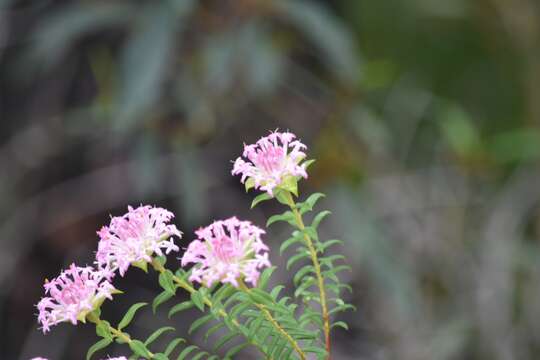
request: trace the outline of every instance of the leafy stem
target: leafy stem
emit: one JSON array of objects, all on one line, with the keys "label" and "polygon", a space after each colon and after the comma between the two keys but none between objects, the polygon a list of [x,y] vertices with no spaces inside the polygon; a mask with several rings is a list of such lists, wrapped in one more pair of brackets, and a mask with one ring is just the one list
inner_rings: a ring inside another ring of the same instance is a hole
[{"label": "leafy stem", "polygon": [[[98,327],[101,326],[105,326],[108,331],[113,337],[121,340],[128,345],[132,344],[134,340],[132,340],[129,334],[125,333],[118,329],[112,326],[107,322],[103,321],[95,312],[92,312],[87,315],[87,320],[93,323]],[[147,349],[147,354],[150,359],[154,358],[154,354]]]},{"label": "leafy stem", "polygon": [[[260,345],[247,337],[241,330],[241,326],[237,319],[232,318],[225,310],[221,308],[217,312],[222,318],[231,320],[231,322],[244,337],[263,354],[264,354],[268,360],[272,360],[272,357],[266,356],[265,352]],[[179,277],[173,274],[172,277],[173,281],[181,288],[192,294],[197,291],[190,283]],[[167,270],[162,263],[155,259],[151,262],[155,270],[160,273],[165,273]],[[210,309],[214,307],[213,303],[206,295],[202,295],[202,300],[206,306]]]},{"label": "leafy stem", "polygon": [[293,212],[296,224],[301,231],[303,231],[303,237],[310,254],[311,259],[314,267],[318,285],[321,309],[324,325],[324,332],[326,348],[329,360],[330,358],[330,351],[331,347],[330,340],[330,325],[328,309],[326,292],[325,290],[324,279],[322,275],[320,264],[315,247],[311,238],[305,231],[305,226],[302,217],[290,192],[285,191],[287,203]]},{"label": "leafy stem", "polygon": [[[292,337],[274,318],[271,313],[264,304],[259,304],[261,303],[254,302],[255,306],[264,314],[267,319],[278,332],[282,334],[293,347],[298,354],[302,360],[306,360],[306,355],[300,347],[299,345]],[[249,296],[252,291],[246,286],[244,282],[240,280],[239,283],[239,288]]]}]

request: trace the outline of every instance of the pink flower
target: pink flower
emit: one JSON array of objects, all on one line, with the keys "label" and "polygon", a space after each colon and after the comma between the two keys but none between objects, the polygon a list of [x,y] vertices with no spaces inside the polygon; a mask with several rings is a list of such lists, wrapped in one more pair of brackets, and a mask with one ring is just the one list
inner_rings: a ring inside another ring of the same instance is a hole
[{"label": "pink flower", "polygon": [[79,321],[85,321],[85,318],[88,313],[100,307],[105,298],[112,299],[112,295],[116,290],[106,279],[104,273],[91,267],[79,267],[72,263],[69,269],[62,271],[60,275],[51,281],[46,281],[44,285],[46,297],[43,297],[37,305],[39,311],[38,320],[41,324],[44,333],[48,332],[51,326],[59,323],[68,321],[75,325]]},{"label": "pink flower", "polygon": [[31,359],[29,360],[48,360],[48,359],[41,357],[35,357]]},{"label": "pink flower", "polygon": [[238,280],[243,277],[245,281],[255,286],[262,268],[271,266],[268,257],[268,247],[261,241],[261,236],[265,231],[253,225],[248,221],[240,221],[235,216],[226,220],[216,221],[212,224],[195,232],[199,239],[192,241],[182,258],[182,266],[192,263],[196,264],[192,270],[190,281],[195,281],[209,287],[215,282],[229,283],[238,288]]},{"label": "pink flower", "polygon": [[104,359],[102,360],[129,360],[124,356],[119,356],[121,357],[117,357]]},{"label": "pink flower", "polygon": [[292,133],[275,131],[257,141],[256,144],[244,145],[243,157],[247,158],[250,161],[245,161],[242,157],[238,157],[235,162],[232,172],[233,175],[242,174],[241,181],[244,185],[248,181],[246,188],[253,187],[267,192],[272,196],[275,188],[280,186],[286,181],[300,176],[306,178],[308,177],[305,164],[300,164],[306,155],[302,150],[306,149],[306,146],[298,140],[293,140],[297,137]]},{"label": "pink flower", "polygon": [[128,213],[120,217],[113,217],[109,226],[104,226],[98,233],[100,239],[96,256],[96,262],[99,268],[106,270],[111,274],[118,270],[123,277],[130,265],[145,266],[147,262],[152,262],[152,254],[163,255],[163,249],[167,255],[172,251],[178,251],[179,247],[175,245],[172,236],[176,236],[180,238],[182,233],[177,229],[175,225],[167,224],[174,217],[173,213],[162,208],[147,206],[141,206],[135,209],[128,207]]}]

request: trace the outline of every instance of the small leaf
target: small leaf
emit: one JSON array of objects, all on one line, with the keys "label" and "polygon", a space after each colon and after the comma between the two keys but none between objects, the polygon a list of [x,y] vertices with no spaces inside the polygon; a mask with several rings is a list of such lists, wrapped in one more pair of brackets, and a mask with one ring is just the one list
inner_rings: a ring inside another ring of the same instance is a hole
[{"label": "small leaf", "polygon": [[156,313],[157,307],[168,300],[173,297],[173,294],[172,294],[168,291],[165,290],[155,297],[152,303],[152,309],[154,314]]},{"label": "small leaf", "polygon": [[169,360],[168,356],[164,355],[166,354],[161,353],[157,353],[153,355],[152,359],[157,360]]},{"label": "small leaf", "polygon": [[168,314],[169,319],[170,318],[177,313],[191,308],[195,305],[193,301],[187,301],[180,303],[171,308]]},{"label": "small leaf", "polygon": [[218,351],[223,345],[232,339],[236,336],[236,334],[231,332],[223,337],[219,340],[218,340],[214,346],[214,351]]},{"label": "small leaf", "polygon": [[104,338],[111,339],[112,341],[113,337],[112,334],[110,332],[110,323],[106,321],[101,321],[100,323],[96,325],[96,334],[101,337]]},{"label": "small leaf", "polygon": [[314,219],[311,226],[312,228],[317,229],[321,221],[327,216],[331,214],[331,212],[326,210],[317,214]]},{"label": "small leaf", "polygon": [[113,340],[106,338],[100,340],[90,347],[87,352],[86,359],[86,360],[90,360],[93,354],[98,351],[105,348],[106,347],[113,342],[111,341]]},{"label": "small leaf", "polygon": [[300,211],[302,214],[308,211],[312,211],[313,208],[318,201],[320,199],[326,196],[322,193],[315,193],[311,195],[303,202],[304,203],[298,204],[300,208]]},{"label": "small leaf", "polygon": [[191,293],[191,299],[194,305],[202,311],[204,311],[204,303],[203,296],[197,291],[193,291],[195,292]]},{"label": "small leaf", "polygon": [[230,359],[243,349],[248,346],[249,346],[249,343],[243,343],[233,347],[226,353],[225,357],[226,359]]},{"label": "small leaf", "polygon": [[271,267],[265,269],[260,276],[257,285],[257,287],[261,289],[265,289],[272,274],[276,268],[275,266],[271,266]]},{"label": "small leaf", "polygon": [[149,351],[146,347],[141,341],[137,340],[133,340],[129,342],[129,346],[131,349],[136,355],[144,357],[144,358],[149,359],[150,355]]},{"label": "small leaf", "polygon": [[300,243],[303,242],[303,235],[301,232],[297,231],[296,230],[293,234],[293,236],[282,243],[280,247],[280,254],[281,254],[289,247],[295,243],[300,242]]},{"label": "small leaf", "polygon": [[292,265],[298,261],[305,258],[309,258],[309,252],[305,251],[303,251],[293,256],[288,260],[286,265],[286,269],[289,270]]},{"label": "small leaf", "polygon": [[174,285],[173,278],[173,274],[168,270],[159,274],[159,283],[162,288],[167,291],[173,295],[175,294],[176,290],[175,283]]},{"label": "small leaf", "polygon": [[253,188],[255,186],[255,182],[253,178],[252,179],[251,177],[247,179],[244,185],[245,185],[245,189],[247,193],[251,188]]},{"label": "small leaf", "polygon": [[307,160],[301,164],[303,165],[306,170],[317,160],[313,159],[309,159],[311,160]]},{"label": "small leaf", "polygon": [[170,355],[178,345],[186,341],[182,338],[175,338],[174,340],[170,342],[166,348],[165,352],[164,352],[166,356],[170,356]]},{"label": "small leaf", "polygon": [[279,221],[284,221],[294,226],[296,225],[295,221],[295,217],[293,213],[291,211],[287,211],[283,213],[271,216],[268,220],[266,224],[266,227],[268,227],[272,224]]},{"label": "small leaf", "polygon": [[158,329],[151,334],[144,343],[144,345],[148,346],[163,334],[166,332],[175,330],[175,328],[170,326],[166,326]]},{"label": "small leaf", "polygon": [[302,279],[304,276],[310,273],[315,273],[315,270],[313,266],[311,265],[307,265],[298,270],[297,273],[295,275],[294,274],[293,281],[296,287],[298,284]]},{"label": "small leaf", "polygon": [[191,325],[188,331],[189,335],[190,334],[213,319],[214,314],[208,314],[194,321]]},{"label": "small leaf", "polygon": [[141,302],[142,303],[137,303],[131,306],[126,313],[118,325],[118,330],[120,330],[126,327],[132,320],[136,312],[141,308],[147,305],[147,303]]},{"label": "small leaf", "polygon": [[337,327],[341,327],[346,330],[349,330],[349,328],[347,324],[345,322],[341,321],[338,321],[334,323],[331,326],[331,328]]},{"label": "small leaf", "polygon": [[195,345],[191,345],[187,347],[179,354],[177,360],[184,360],[190,353],[199,348]]},{"label": "small leaf", "polygon": [[272,196],[265,192],[255,197],[256,198],[252,201],[251,208],[252,209],[258,204],[261,202],[266,201],[272,199]]}]

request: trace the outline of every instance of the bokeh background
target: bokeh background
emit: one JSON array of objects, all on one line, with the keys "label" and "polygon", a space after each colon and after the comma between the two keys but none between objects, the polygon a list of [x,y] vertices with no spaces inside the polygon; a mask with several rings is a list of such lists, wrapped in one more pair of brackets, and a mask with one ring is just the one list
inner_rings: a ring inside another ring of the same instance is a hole
[{"label": "bokeh background", "polygon": [[[333,216],[321,226],[324,236],[343,239],[353,271],[343,275],[355,290],[347,299],[359,308],[345,316],[351,331],[335,330],[335,359],[539,359],[540,353],[540,5],[536,0],[319,0],[205,0],[119,1],[0,0],[0,359],[26,359],[40,354],[53,359],[82,359],[89,345],[97,340],[92,326],[59,325],[45,337],[37,329],[34,306],[42,295],[42,282],[73,262],[91,264],[97,241],[95,231],[113,215],[123,214],[127,205],[152,204],[169,208],[177,214],[176,224],[186,233],[182,242],[188,244],[196,227],[235,214],[263,225],[265,217],[280,210],[277,205],[265,204],[252,212],[248,210],[253,193],[245,194],[238,178],[230,177],[231,163],[241,152],[243,142],[251,143],[275,128],[294,131],[309,147],[309,156],[316,159],[308,180],[301,183],[301,197],[318,190],[329,194],[318,206],[333,210]],[[117,285],[130,293],[104,305],[105,315],[117,321],[133,301],[149,301],[157,292],[156,275],[133,269]],[[172,324],[184,333],[191,313],[168,320],[165,307],[155,318],[147,310],[135,319],[132,334],[148,335],[157,324]],[[268,230],[268,242],[276,247],[290,229],[278,226]],[[109,348],[109,355],[122,354],[121,346]],[[194,335],[190,339],[203,347],[211,347]],[[275,264],[285,261],[272,249]],[[276,278],[288,279],[282,271]],[[247,352],[241,358],[255,358]]]}]

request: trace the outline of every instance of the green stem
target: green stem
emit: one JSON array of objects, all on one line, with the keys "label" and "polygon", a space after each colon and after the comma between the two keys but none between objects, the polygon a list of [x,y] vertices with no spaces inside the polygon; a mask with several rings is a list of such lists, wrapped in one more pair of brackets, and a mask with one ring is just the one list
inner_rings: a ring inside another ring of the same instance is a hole
[{"label": "green stem", "polygon": [[[304,237],[305,243],[308,248],[312,262],[314,267],[318,285],[322,316],[323,318],[326,349],[328,355],[327,359],[330,359],[330,351],[331,347],[330,338],[330,326],[327,302],[326,293],[324,285],[324,279],[321,272],[320,263],[312,239],[304,232]],[[290,192],[286,192],[288,204],[295,217],[296,224],[301,231],[305,230],[305,226],[300,213],[297,208],[294,200]]]},{"label": "green stem", "polygon": [[[292,337],[274,318],[269,310],[263,304],[255,303],[255,306],[264,314],[267,319],[277,331],[285,337],[287,341],[291,344],[302,360],[306,360],[306,355],[300,347],[299,345]],[[239,283],[239,288],[249,296],[251,290],[246,286],[244,282],[240,280]]]},{"label": "green stem", "polygon": [[[242,333],[240,324],[237,320],[233,318],[223,309],[219,309],[218,313],[221,317],[230,319],[232,324],[237,328],[239,332],[243,334],[250,343],[258,349],[261,353],[265,355],[267,360],[273,360],[272,358],[266,355],[266,354],[260,345],[250,339]],[[186,291],[191,294],[195,292],[196,290],[190,283],[181,278],[173,274],[173,280],[178,286]],[[154,260],[151,262],[155,270],[160,273],[164,273],[166,270],[164,266],[158,261]],[[208,308],[212,309],[214,305],[210,299],[203,295],[202,298],[204,303]]]},{"label": "green stem", "polygon": [[[133,341],[128,334],[123,332],[120,330],[113,327],[109,324],[107,322],[107,327],[111,334],[115,337],[120,339],[124,342],[128,344],[128,345]],[[99,316],[92,312],[87,315],[87,320],[97,325],[99,325],[103,323]],[[148,354],[152,359],[154,356],[154,354],[148,350]]]}]

